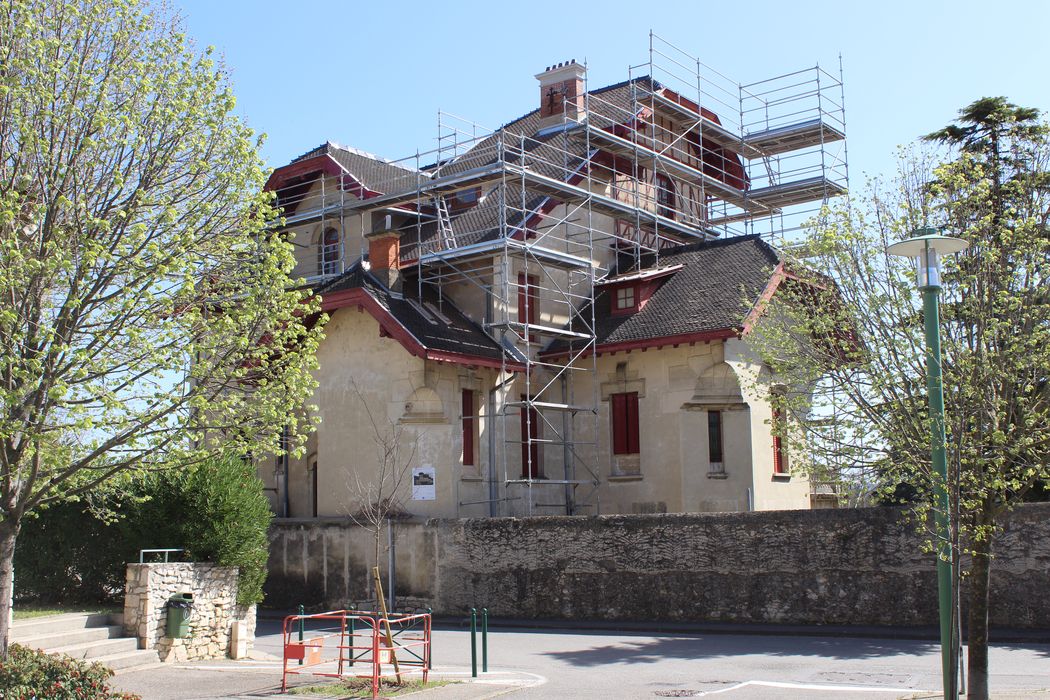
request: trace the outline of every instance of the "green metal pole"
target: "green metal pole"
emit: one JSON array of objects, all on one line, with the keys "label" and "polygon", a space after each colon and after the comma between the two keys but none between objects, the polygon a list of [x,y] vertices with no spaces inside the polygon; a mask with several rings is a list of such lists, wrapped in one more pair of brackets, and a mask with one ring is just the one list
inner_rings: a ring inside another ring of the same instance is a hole
[{"label": "green metal pole", "polygon": [[488,672],[487,638],[488,630],[488,613],[487,608],[482,608],[482,671],[486,673]]},{"label": "green metal pole", "polygon": [[476,646],[477,620],[477,612],[475,608],[471,608],[471,657],[472,677],[476,678],[478,674],[477,665],[477,650]]},{"label": "green metal pole", "polygon": [[[433,656],[433,645],[431,640],[429,652],[427,657],[428,659],[427,670],[431,669],[433,666],[432,662]],[[427,611],[427,615],[431,617],[430,623],[432,629],[432,608],[428,606]]]},{"label": "green metal pole", "polygon": [[350,616],[349,623],[350,621],[349,640],[349,665],[354,666],[355,654],[355,616]]},{"label": "green metal pole", "polygon": [[[298,640],[301,646],[304,639],[304,605],[300,604],[298,607],[298,613],[299,617],[298,624]],[[299,666],[303,664],[303,660],[301,657],[298,661]]]},{"label": "green metal pole", "polygon": [[935,525],[937,541],[937,574],[944,699],[951,700],[957,698],[954,668],[954,648],[952,617],[952,564],[951,541],[949,529],[949,494],[947,479],[946,446],[939,323],[939,286],[922,287],[925,332],[927,347],[927,381],[931,434],[931,446],[932,466],[936,475],[935,494]]}]

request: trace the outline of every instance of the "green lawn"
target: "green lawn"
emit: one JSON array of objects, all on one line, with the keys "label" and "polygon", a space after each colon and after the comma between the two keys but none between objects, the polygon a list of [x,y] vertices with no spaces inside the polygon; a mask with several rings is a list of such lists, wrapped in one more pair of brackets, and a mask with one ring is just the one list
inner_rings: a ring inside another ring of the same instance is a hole
[{"label": "green lawn", "polygon": [[54,615],[70,613],[113,613],[122,612],[116,607],[95,606],[29,605],[27,606],[15,606],[13,613],[14,620],[22,620]]}]

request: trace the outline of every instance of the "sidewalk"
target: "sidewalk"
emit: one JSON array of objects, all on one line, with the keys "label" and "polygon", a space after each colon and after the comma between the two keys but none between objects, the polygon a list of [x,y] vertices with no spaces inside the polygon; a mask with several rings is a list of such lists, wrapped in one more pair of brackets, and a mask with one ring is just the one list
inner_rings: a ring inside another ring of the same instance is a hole
[{"label": "sidewalk", "polygon": [[[299,696],[281,695],[281,661],[239,661],[217,660],[208,662],[198,662],[155,666],[145,670],[119,674],[110,681],[112,689],[138,694],[145,700],[211,700],[222,698],[245,700],[272,697],[306,698],[320,700],[339,697],[318,695]],[[545,680],[531,674],[508,671],[489,672],[476,679],[470,678],[470,669],[438,666],[430,674],[430,680],[456,680],[452,685],[424,689],[404,696],[426,700],[488,700],[521,688],[539,685]],[[289,688],[323,684],[330,679],[305,675],[289,678]]]}]

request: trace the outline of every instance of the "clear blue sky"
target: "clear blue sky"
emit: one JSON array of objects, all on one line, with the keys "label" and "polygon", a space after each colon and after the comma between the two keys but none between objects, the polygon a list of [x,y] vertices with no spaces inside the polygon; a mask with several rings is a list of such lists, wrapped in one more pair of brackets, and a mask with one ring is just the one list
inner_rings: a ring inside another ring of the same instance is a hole
[{"label": "clear blue sky", "polygon": [[263,156],[276,166],[328,139],[396,159],[434,147],[439,108],[494,128],[539,106],[535,75],[550,64],[573,58],[588,63],[591,89],[628,78],[627,66],[647,61],[649,29],[737,81],[745,83],[817,64],[837,72],[840,52],[844,63],[847,134],[852,185],[861,185],[864,176],[891,172],[895,147],[951,122],[959,108],[982,96],[1004,95],[1018,104],[1050,111],[1050,2],[901,1],[863,2],[765,2],[583,2],[532,0],[516,3],[301,0],[294,2],[227,0],[171,0],[199,45],[215,45],[232,73],[239,111],[256,130],[269,134]]}]

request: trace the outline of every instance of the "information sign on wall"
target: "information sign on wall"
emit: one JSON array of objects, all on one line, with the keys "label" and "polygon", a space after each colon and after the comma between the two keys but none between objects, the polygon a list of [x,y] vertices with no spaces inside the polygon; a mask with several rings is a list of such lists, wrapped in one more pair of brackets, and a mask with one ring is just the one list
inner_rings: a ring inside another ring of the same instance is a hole
[{"label": "information sign on wall", "polygon": [[412,475],[412,500],[436,500],[436,490],[435,486],[436,474],[434,467],[430,465],[425,465],[413,468]]}]

